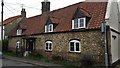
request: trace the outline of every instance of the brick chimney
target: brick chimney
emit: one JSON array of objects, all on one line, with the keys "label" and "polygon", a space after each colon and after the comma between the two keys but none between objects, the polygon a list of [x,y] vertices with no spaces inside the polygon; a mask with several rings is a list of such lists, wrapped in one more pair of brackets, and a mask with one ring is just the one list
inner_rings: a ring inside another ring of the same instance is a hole
[{"label": "brick chimney", "polygon": [[41,1],[42,5],[42,13],[49,12],[50,10],[50,2],[48,0],[44,0],[42,3]]},{"label": "brick chimney", "polygon": [[24,8],[22,8],[21,14],[23,18],[26,18],[26,12]]}]

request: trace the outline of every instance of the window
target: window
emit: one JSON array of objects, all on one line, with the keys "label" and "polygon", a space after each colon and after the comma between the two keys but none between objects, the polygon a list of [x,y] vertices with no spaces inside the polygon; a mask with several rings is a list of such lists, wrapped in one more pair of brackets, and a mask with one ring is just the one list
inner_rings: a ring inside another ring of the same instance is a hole
[{"label": "window", "polygon": [[50,51],[52,51],[52,42],[51,41],[47,41],[45,44],[45,50]]},{"label": "window", "polygon": [[22,29],[18,29],[17,31],[17,35],[21,35],[22,33]]},{"label": "window", "polygon": [[45,32],[53,32],[53,24],[48,24],[50,25],[45,25]]},{"label": "window", "polygon": [[17,47],[19,50],[20,46],[20,41],[17,41],[16,45],[16,49]]},{"label": "window", "polygon": [[82,28],[86,28],[86,23],[85,18],[80,18],[72,20],[72,29],[77,29]]},{"label": "window", "polygon": [[71,42],[70,40],[69,47],[69,51],[72,52],[81,52],[81,46],[79,41],[77,40],[72,40]]}]

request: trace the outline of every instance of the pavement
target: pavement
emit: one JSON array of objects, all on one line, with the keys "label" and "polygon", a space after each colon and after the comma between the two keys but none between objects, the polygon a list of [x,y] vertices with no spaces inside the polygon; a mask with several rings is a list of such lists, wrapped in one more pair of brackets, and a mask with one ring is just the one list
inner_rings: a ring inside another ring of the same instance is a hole
[{"label": "pavement", "polygon": [[15,61],[20,62],[21,62],[34,65],[37,66],[62,66],[57,64],[44,62],[39,60],[40,61],[36,60],[28,59],[16,57],[6,56],[4,56],[3,60],[5,58],[6,59]]},{"label": "pavement", "polygon": [[30,64],[17,61],[5,59],[2,59],[2,67],[6,67],[17,66],[15,67],[20,66],[18,67],[23,66],[28,66],[26,67],[30,66],[28,67],[35,66],[35,65]]}]

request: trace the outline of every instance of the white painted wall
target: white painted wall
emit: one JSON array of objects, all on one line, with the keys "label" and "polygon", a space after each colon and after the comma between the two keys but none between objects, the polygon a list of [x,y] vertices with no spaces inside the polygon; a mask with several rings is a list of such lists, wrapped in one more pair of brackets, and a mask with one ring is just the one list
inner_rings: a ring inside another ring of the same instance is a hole
[{"label": "white painted wall", "polygon": [[[120,30],[120,0],[118,4],[119,8],[118,6],[119,10],[119,28],[118,26],[119,30],[120,33]],[[119,35],[119,43],[118,41],[119,47],[118,46],[119,49],[119,59],[120,57],[120,34]]]},{"label": "white painted wall", "polygon": [[[108,26],[109,24],[110,28],[110,29],[114,29],[115,31],[120,32],[120,28],[119,17],[118,18],[119,14],[118,16],[119,12],[117,0],[115,3],[115,0],[114,1],[113,3],[113,0],[109,0],[108,7],[107,5],[107,10],[106,14],[105,19],[107,23]],[[120,59],[120,38],[118,33],[111,31],[111,49],[112,59],[112,63],[113,63],[118,60]],[[116,36],[116,39],[113,39],[112,35]]]},{"label": "white painted wall", "polygon": [[[112,63],[113,63],[119,59],[119,51],[117,50],[120,50],[118,46],[118,40],[119,42],[118,34],[112,31],[111,30],[111,49],[112,59]],[[116,36],[115,40],[112,36],[112,35]]]},{"label": "white painted wall", "polygon": [[119,25],[120,27],[120,24],[118,22],[120,21],[119,16],[120,16],[119,11],[118,3],[117,0],[108,0],[107,11],[106,12],[105,19],[107,23],[107,25],[110,25],[110,29],[111,28],[115,30],[120,32]]},{"label": "white painted wall", "polygon": [[119,28],[118,17],[118,7],[117,2],[112,2],[109,8],[110,9],[108,18],[106,19],[108,19],[108,23],[110,26],[110,28],[115,29],[113,30],[119,31],[118,26]]},{"label": "white painted wall", "polygon": [[[118,47],[119,53],[118,51],[119,60],[120,58],[120,35],[119,33],[118,45],[119,45]],[[120,27],[120,26],[119,25],[119,27]]]}]

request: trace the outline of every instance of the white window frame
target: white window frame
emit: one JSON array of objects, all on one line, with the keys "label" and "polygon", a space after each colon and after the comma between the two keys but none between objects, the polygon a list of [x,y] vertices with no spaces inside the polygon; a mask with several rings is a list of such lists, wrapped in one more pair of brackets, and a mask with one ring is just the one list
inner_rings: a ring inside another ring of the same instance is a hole
[{"label": "white window frame", "polygon": [[[73,52],[80,53],[81,51],[81,46],[80,41],[76,40],[71,40],[69,43],[69,48],[69,52]],[[70,51],[71,47],[70,43],[73,42],[74,44],[74,51],[71,51],[71,49]],[[79,43],[79,51],[76,50],[76,43]]]},{"label": "white window frame", "polygon": [[[45,32],[53,32],[53,24],[47,24],[49,25],[45,25]],[[51,25],[51,29],[50,31],[50,27]]]},{"label": "white window frame", "polygon": [[[79,18],[78,21],[79,28],[86,28],[86,18]],[[80,27],[80,20],[83,19],[84,20],[84,24],[83,27]]]},{"label": "white window frame", "polygon": [[[53,45],[51,41],[46,41],[45,44],[45,50],[48,51],[52,51],[53,49]],[[48,43],[48,49],[46,49],[47,44],[46,46],[46,44]],[[49,49],[50,45],[51,43],[51,49]]]},{"label": "white window frame", "polygon": [[[73,26],[75,25],[74,22],[76,20],[72,20],[72,29],[77,29],[82,28],[86,28],[86,18],[78,18],[78,27],[76,28]],[[84,21],[84,26],[80,27],[80,20],[83,19]]]},{"label": "white window frame", "polygon": [[22,33],[22,29],[17,29],[17,35],[21,35]]},{"label": "white window frame", "polygon": [[19,48],[20,48],[20,41],[17,41],[16,43],[16,47]]}]

